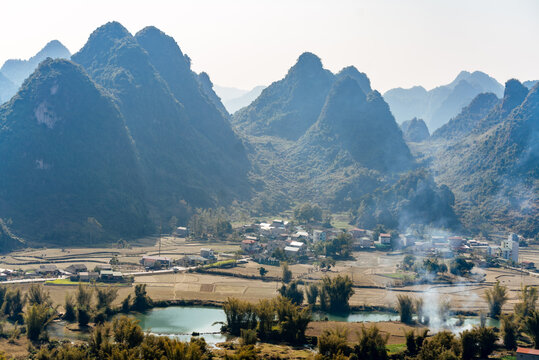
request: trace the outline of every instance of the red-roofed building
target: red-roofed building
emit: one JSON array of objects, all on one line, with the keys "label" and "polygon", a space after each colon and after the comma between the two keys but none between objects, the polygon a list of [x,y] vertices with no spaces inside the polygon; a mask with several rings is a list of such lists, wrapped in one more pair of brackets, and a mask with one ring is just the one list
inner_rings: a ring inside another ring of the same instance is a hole
[{"label": "red-roofed building", "polygon": [[539,349],[525,348],[518,347],[516,354],[516,359],[519,360],[538,360],[539,358]]},{"label": "red-roofed building", "polygon": [[168,268],[172,265],[172,260],[166,257],[156,256],[143,256],[140,262],[145,268],[159,269],[164,268]]},{"label": "red-roofed building", "polygon": [[251,253],[259,251],[260,248],[258,242],[253,240],[246,239],[242,241],[241,245],[241,249],[246,252],[249,253]]},{"label": "red-roofed building", "polygon": [[367,235],[367,234],[366,230],[358,228],[354,228],[350,230],[349,231],[349,232],[352,236],[354,239],[358,239]]}]

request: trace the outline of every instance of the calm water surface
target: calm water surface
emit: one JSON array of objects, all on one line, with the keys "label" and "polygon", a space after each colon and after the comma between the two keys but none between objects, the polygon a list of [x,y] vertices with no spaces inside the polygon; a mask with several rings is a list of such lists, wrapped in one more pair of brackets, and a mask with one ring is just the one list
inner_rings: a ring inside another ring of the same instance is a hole
[{"label": "calm water surface", "polygon": [[[159,335],[170,336],[185,341],[189,341],[193,332],[199,333],[210,344],[227,341],[226,335],[220,334],[221,322],[226,322],[225,312],[221,308],[203,307],[192,307],[172,306],[164,308],[154,308],[145,313],[134,315],[144,331]],[[312,320],[317,321],[324,320],[346,322],[368,322],[399,321],[399,315],[391,312],[364,311],[343,315],[335,315],[318,312],[313,313]],[[478,317],[466,317],[463,324],[456,325],[458,317],[450,317],[445,325],[456,331],[478,325],[480,321]],[[82,339],[83,334],[66,333],[63,329],[63,322],[49,326],[49,334],[54,337]],[[487,318],[487,326],[500,326],[499,321]]]}]

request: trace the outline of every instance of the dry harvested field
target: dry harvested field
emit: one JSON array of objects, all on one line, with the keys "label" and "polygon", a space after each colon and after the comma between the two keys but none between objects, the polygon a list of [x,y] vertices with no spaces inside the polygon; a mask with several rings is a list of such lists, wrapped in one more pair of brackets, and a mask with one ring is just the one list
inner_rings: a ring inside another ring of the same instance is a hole
[{"label": "dry harvested field", "polygon": [[306,335],[311,336],[320,336],[325,329],[330,329],[339,327],[347,330],[348,340],[352,343],[357,341],[357,334],[361,332],[362,327],[368,328],[372,326],[378,327],[383,335],[389,335],[388,344],[402,344],[406,341],[404,335],[405,331],[414,330],[418,333],[421,333],[423,329],[428,329],[421,325],[411,326],[398,322],[388,322],[366,323],[348,322],[320,321],[318,322],[311,322],[307,328]]},{"label": "dry harvested field", "polygon": [[[356,306],[367,305],[393,307],[398,294],[407,293],[418,297],[428,293],[434,301],[437,298],[449,299],[453,309],[475,311],[486,310],[487,306],[483,296],[485,289],[498,281],[509,288],[510,301],[505,305],[505,310],[510,310],[516,300],[521,284],[539,285],[539,278],[522,274],[508,269],[474,269],[474,272],[485,274],[485,282],[477,284],[451,285],[420,285],[392,288],[393,279],[383,275],[395,273],[404,256],[403,254],[389,254],[382,252],[354,252],[354,260],[341,261],[329,271],[323,272],[312,265],[298,264],[290,266],[294,276],[306,282],[319,281],[323,276],[350,275],[356,287],[350,303]],[[280,284],[276,282],[242,278],[234,275],[259,277],[259,264],[250,262],[231,269],[218,269],[218,274],[206,273],[150,274],[135,277],[135,283],[145,283],[150,296],[157,300],[190,300],[194,299],[224,301],[229,297],[236,297],[251,301],[274,297]],[[84,262],[91,268],[97,263],[107,263],[113,254],[117,254],[121,262],[133,264],[122,266],[122,270],[141,270],[137,264],[141,256],[147,254],[156,254],[159,250],[157,237],[140,240],[138,245],[127,249],[103,248],[41,249],[14,252],[0,259],[0,267],[11,268],[35,268],[41,263],[54,263],[61,267],[65,267],[74,262]],[[222,243],[199,243],[189,242],[184,239],[169,237],[161,240],[161,253],[174,259],[189,254],[198,254],[201,247],[210,247],[219,252],[233,253],[239,249],[238,244]],[[55,302],[63,303],[66,291],[74,291],[74,286],[52,286],[47,286]],[[521,260],[528,260],[539,264],[539,247],[521,249]],[[268,271],[267,277],[279,277],[282,271],[279,267],[263,265]],[[128,287],[119,287],[119,300],[133,290]],[[17,285],[25,288],[30,285]]]},{"label": "dry harvested field", "polygon": [[[112,256],[117,256],[121,264],[121,270],[142,270],[139,264],[140,258],[144,255],[157,255],[159,251],[159,238],[151,237],[138,240],[129,248],[118,249],[112,246],[108,247],[82,248],[53,248],[27,249],[10,253],[0,257],[0,268],[17,269],[27,270],[37,268],[41,264],[55,264],[60,268],[64,268],[74,263],[84,263],[90,270],[98,264],[108,264]],[[211,243],[199,242],[190,242],[183,238],[171,237],[161,237],[161,255],[177,260],[187,254],[199,254],[200,248],[209,247],[220,253],[233,253],[240,249],[240,245],[224,242]]]}]

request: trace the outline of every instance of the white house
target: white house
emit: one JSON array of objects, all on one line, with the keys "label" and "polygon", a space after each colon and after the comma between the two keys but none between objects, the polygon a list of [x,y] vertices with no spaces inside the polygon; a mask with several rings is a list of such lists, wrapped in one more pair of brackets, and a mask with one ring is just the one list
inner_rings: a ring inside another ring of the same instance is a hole
[{"label": "white house", "polygon": [[300,252],[300,248],[291,246],[286,246],[284,249],[286,255],[293,256],[297,256]]},{"label": "white house", "polygon": [[363,248],[369,248],[374,246],[374,242],[371,237],[365,236],[366,237],[361,237],[358,241],[360,246]]},{"label": "white house", "polygon": [[519,240],[517,234],[512,233],[508,236],[508,240],[502,241],[501,246],[502,257],[507,260],[511,259],[514,263],[518,263],[519,253]]},{"label": "white house", "polygon": [[291,241],[289,244],[290,246],[295,247],[302,248],[305,244],[302,242],[295,241]]},{"label": "white house", "polygon": [[379,239],[380,244],[391,244],[391,235],[387,233],[381,233],[380,232],[378,241]]},{"label": "white house", "polygon": [[201,248],[200,251],[200,256],[201,256],[207,259],[211,259],[215,258],[214,250],[210,248]]}]

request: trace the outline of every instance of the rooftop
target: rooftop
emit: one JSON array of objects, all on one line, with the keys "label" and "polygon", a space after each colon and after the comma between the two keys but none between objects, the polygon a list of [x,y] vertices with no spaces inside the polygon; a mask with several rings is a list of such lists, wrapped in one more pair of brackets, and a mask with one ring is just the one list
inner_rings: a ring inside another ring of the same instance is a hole
[{"label": "rooftop", "polygon": [[142,257],[143,260],[147,260],[162,261],[170,261],[170,259],[166,257],[156,256],[152,256],[146,255]]},{"label": "rooftop", "polygon": [[522,348],[520,347],[518,348],[517,349],[517,353],[525,354],[538,355],[539,355],[539,349],[526,348]]},{"label": "rooftop", "polygon": [[300,249],[298,247],[288,246],[284,248],[285,251],[296,252],[298,252]]}]

